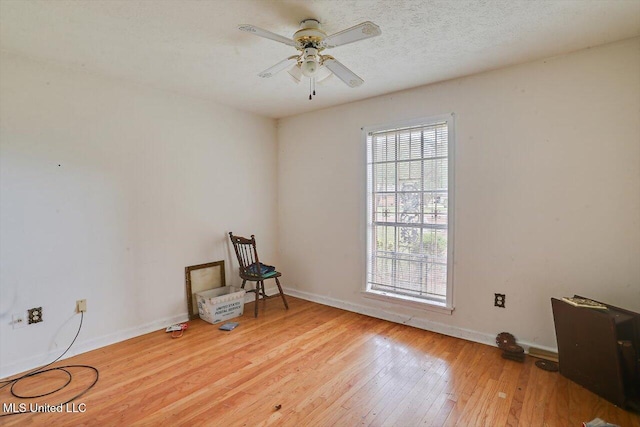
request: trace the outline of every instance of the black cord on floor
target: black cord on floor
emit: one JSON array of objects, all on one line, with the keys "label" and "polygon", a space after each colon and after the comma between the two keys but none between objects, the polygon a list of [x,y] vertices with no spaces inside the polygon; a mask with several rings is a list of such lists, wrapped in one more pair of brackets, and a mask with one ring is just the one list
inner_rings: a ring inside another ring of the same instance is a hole
[{"label": "black cord on floor", "polygon": [[[89,365],[67,365],[53,368],[45,369],[59,360],[68,352],[75,342],[81,330],[83,322],[84,312],[81,312],[81,318],[79,327],[77,332],[71,343],[63,353],[53,361],[41,367],[35,369],[14,379],[8,380],[0,381],[0,390],[10,385],[10,391],[13,397],[24,399],[31,399],[38,398],[50,395],[62,390],[70,384],[74,375],[65,368],[83,368],[92,370],[95,374],[95,379],[88,387],[75,396],[59,405],[65,405],[77,399],[89,391],[98,382],[99,376],[99,372],[97,368]],[[17,384],[24,379],[36,376],[51,371],[62,371],[66,373],[68,377],[67,383],[56,389],[42,394],[30,396],[17,394],[14,389]],[[31,412],[12,412],[14,413],[1,414],[0,417],[4,417],[14,415],[18,415]]]}]

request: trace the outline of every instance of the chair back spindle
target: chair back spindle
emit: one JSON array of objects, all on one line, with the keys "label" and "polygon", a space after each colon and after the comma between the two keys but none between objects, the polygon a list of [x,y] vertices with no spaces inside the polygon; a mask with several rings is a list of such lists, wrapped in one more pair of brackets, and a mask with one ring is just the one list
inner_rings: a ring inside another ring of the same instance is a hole
[{"label": "chair back spindle", "polygon": [[256,269],[249,269],[253,265],[259,265],[259,260],[256,247],[256,243],[254,234],[249,239],[238,236],[233,236],[233,234],[229,232],[240,267],[241,274],[252,276],[259,276],[259,274],[255,274]]}]

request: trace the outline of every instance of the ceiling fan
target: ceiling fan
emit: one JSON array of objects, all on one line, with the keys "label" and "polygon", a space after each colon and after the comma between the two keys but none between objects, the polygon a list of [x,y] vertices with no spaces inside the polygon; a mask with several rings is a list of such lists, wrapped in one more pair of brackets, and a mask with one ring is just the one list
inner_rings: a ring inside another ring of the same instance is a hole
[{"label": "ceiling fan", "polygon": [[364,81],[352,71],[330,55],[321,55],[323,49],[336,47],[377,36],[381,34],[380,28],[372,22],[366,21],[350,28],[328,36],[322,29],[319,21],[315,19],[305,19],[300,24],[300,28],[291,39],[252,25],[238,25],[240,30],[285,44],[296,48],[300,52],[280,62],[258,74],[260,77],[267,78],[291,66],[289,74],[299,84],[303,76],[310,78],[310,100],[315,93],[315,83],[320,81],[334,74],[347,85],[352,88],[360,86]]}]

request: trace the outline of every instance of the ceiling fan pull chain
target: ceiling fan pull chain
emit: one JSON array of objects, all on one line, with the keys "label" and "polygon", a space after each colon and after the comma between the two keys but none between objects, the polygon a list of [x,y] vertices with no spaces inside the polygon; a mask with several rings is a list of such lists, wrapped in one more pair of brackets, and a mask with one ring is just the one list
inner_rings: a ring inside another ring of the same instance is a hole
[{"label": "ceiling fan pull chain", "polygon": [[312,80],[314,79],[310,78],[310,87],[309,100],[312,100]]},{"label": "ceiling fan pull chain", "polygon": [[313,96],[317,95],[316,94],[315,88],[316,82],[316,81],[315,77],[312,78],[313,84]]}]

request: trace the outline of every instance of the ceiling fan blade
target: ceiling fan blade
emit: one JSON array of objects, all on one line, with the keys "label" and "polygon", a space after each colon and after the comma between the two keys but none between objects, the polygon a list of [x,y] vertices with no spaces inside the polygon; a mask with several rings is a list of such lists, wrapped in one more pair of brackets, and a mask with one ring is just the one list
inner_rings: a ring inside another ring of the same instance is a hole
[{"label": "ceiling fan blade", "polygon": [[[314,77],[316,83],[321,83],[325,81],[334,74],[324,65],[317,69],[318,70]],[[299,64],[295,64],[288,72],[291,77],[293,81],[297,84],[301,83],[301,82],[304,77]]]},{"label": "ceiling fan blade", "polygon": [[238,26],[239,30],[246,32],[265,38],[269,39],[291,46],[295,46],[295,42],[291,39],[277,34],[249,24],[243,24]]},{"label": "ceiling fan blade", "polygon": [[351,43],[357,41],[381,35],[381,29],[374,23],[369,21],[366,21],[355,26],[329,36],[324,41],[327,48],[335,47]]},{"label": "ceiling fan blade", "polygon": [[294,55],[280,62],[258,74],[261,77],[266,78],[271,77],[275,74],[283,70],[292,65],[292,62],[297,62],[298,57]]},{"label": "ceiling fan blade", "polygon": [[324,60],[324,65],[331,71],[341,80],[350,87],[354,88],[360,86],[364,81],[352,71],[338,61],[331,57]]}]

